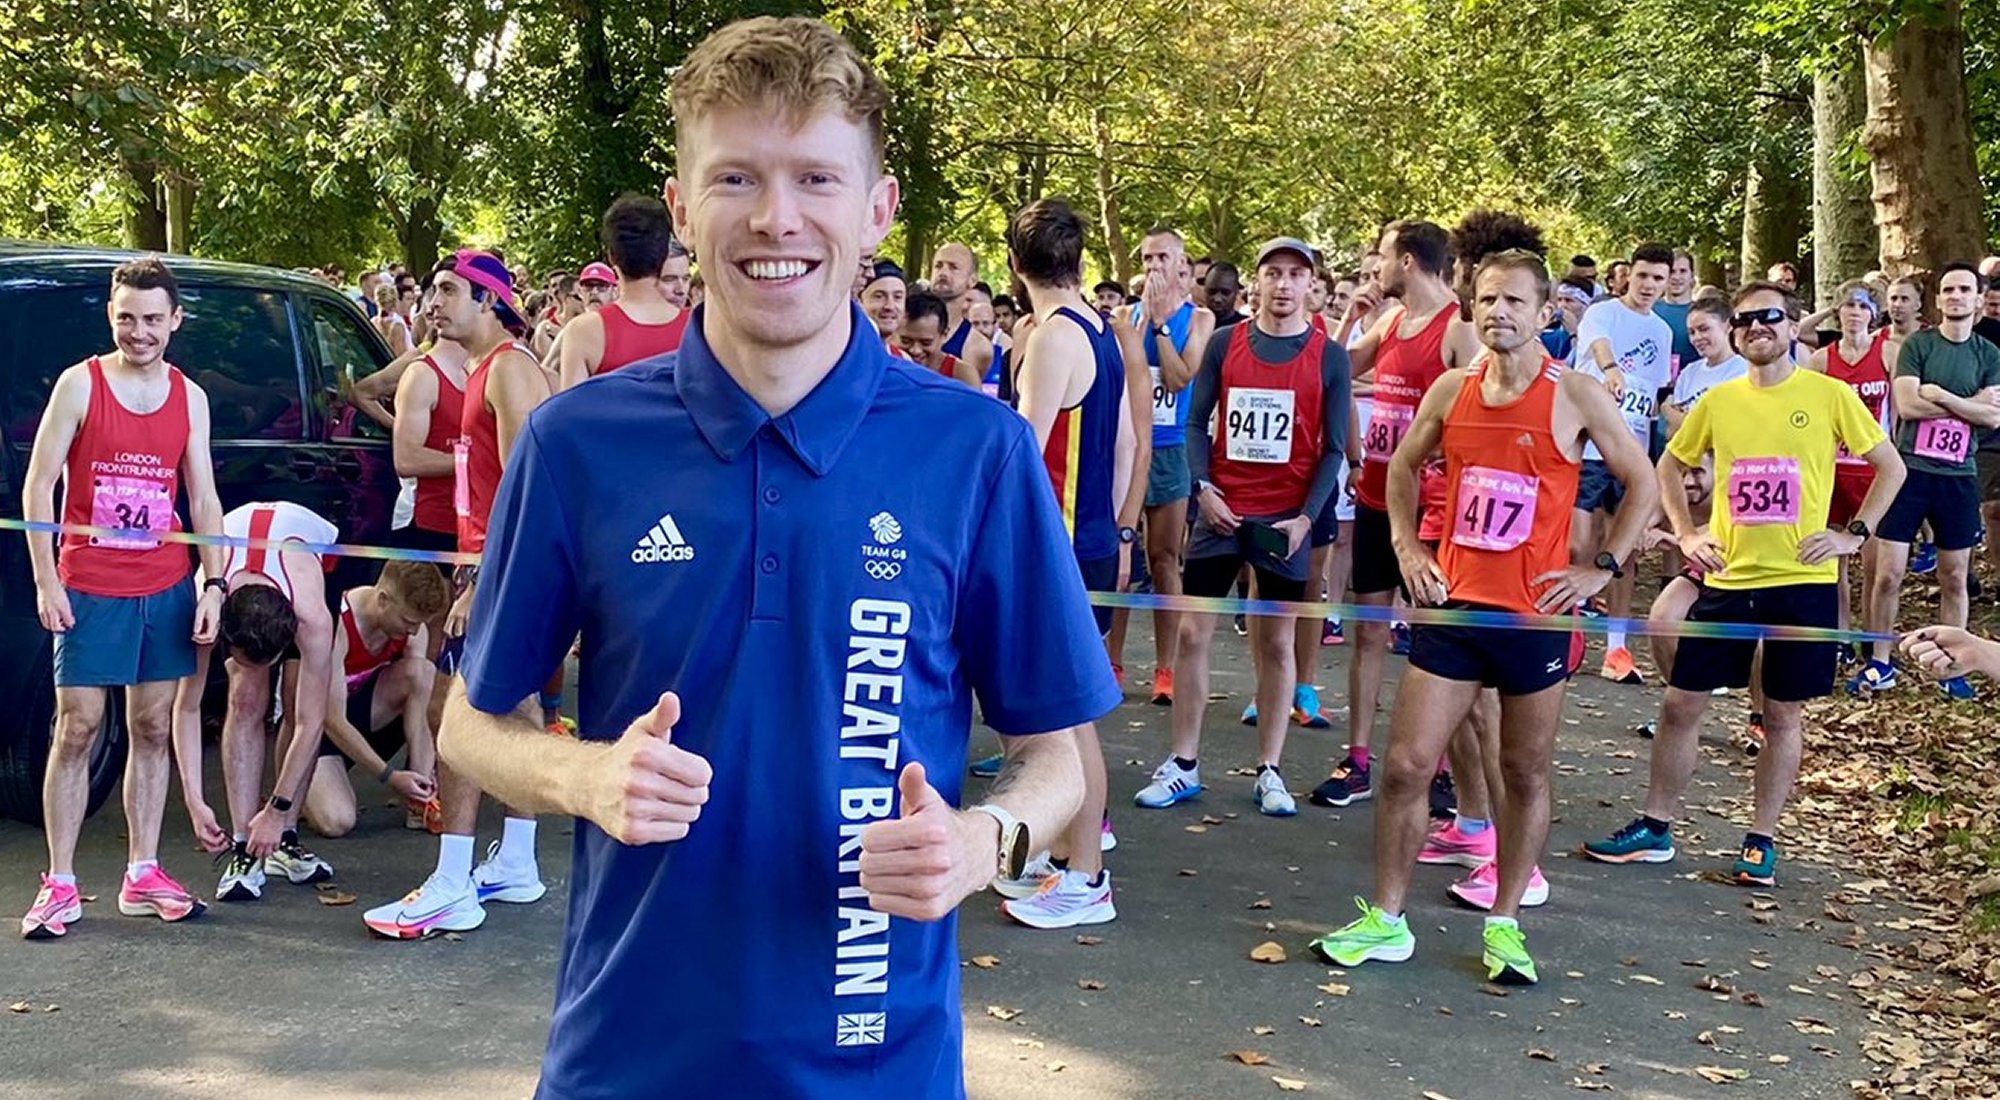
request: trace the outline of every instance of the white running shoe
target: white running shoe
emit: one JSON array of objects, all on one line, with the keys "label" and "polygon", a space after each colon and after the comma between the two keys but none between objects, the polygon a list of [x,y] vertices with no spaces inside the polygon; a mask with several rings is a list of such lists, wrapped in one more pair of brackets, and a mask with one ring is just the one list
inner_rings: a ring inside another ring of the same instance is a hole
[{"label": "white running shoe", "polygon": [[1061,873],[1052,861],[1049,852],[1045,850],[1032,857],[1024,867],[1020,877],[1012,879],[996,878],[993,882],[993,889],[1002,896],[1009,899],[1024,899],[1037,893],[1047,879]]},{"label": "white running shoe", "polygon": [[283,842],[264,862],[264,870],[267,875],[284,877],[294,884],[306,884],[330,880],[334,873],[332,865],[302,845],[297,839]]},{"label": "white running shoe", "polygon": [[500,856],[501,842],[495,841],[489,845],[486,860],[473,870],[472,880],[481,903],[492,901],[520,904],[532,903],[541,899],[546,892],[546,887],[539,877],[538,867],[531,863],[523,868],[502,862]]},{"label": "white running shoe", "polygon": [[364,923],[376,934],[393,939],[420,939],[446,932],[461,932],[478,928],[485,920],[485,912],[470,878],[454,881],[435,872],[425,882],[398,901],[369,910],[363,914]]},{"label": "white running shoe", "polygon": [[1037,893],[1025,899],[1004,901],[1001,906],[1002,912],[1019,923],[1038,929],[1056,929],[1111,922],[1116,916],[1109,869],[1100,872],[1100,884],[1092,886],[1088,877],[1079,872],[1065,871],[1048,878]]},{"label": "white running shoe", "polygon": [[1151,782],[1140,790],[1134,797],[1135,805],[1146,808],[1165,808],[1199,795],[1202,790],[1198,767],[1182,769],[1171,755],[1153,773]]},{"label": "white running shoe", "polygon": [[259,899],[266,881],[262,862],[239,849],[225,853],[224,869],[220,877],[215,896],[220,901],[246,901]]},{"label": "white running shoe", "polygon": [[1253,788],[1253,800],[1258,804],[1260,812],[1268,816],[1294,816],[1297,812],[1296,801],[1287,790],[1276,768],[1259,772]]}]

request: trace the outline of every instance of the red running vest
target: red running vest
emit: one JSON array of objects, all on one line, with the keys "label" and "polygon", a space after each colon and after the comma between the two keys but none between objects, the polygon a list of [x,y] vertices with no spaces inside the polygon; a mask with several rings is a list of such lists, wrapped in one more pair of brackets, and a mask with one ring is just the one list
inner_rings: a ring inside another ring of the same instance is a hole
[{"label": "red running vest", "polygon": [[491,510],[503,469],[497,434],[497,419],[486,403],[486,389],[490,365],[498,356],[511,349],[533,356],[522,344],[505,341],[483,357],[468,375],[461,418],[461,435],[454,441],[456,468],[454,501],[460,552],[473,553],[482,552]]},{"label": "red running vest", "polygon": [[168,363],[169,396],[159,409],[142,415],[126,409],[113,392],[97,356],[87,361],[91,387],[86,413],[70,448],[65,472],[62,522],[132,530],[131,538],[62,535],[57,574],[66,588],[97,596],[132,597],[153,595],[181,582],[191,570],[189,549],[185,544],[159,541],[153,535],[181,529],[175,511],[179,474],[189,437],[188,397],[184,375]]},{"label": "red running vest", "polygon": [[1240,517],[1291,516],[1303,510],[1323,449],[1323,359],[1327,336],[1313,328],[1298,354],[1285,363],[1267,364],[1252,354],[1249,337],[1254,320],[1233,325],[1224,359],[1211,433],[1210,480],[1217,486],[1230,510]]},{"label": "red running vest", "polygon": [[1386,511],[1386,476],[1389,459],[1412,423],[1423,395],[1444,371],[1442,346],[1451,321],[1460,315],[1456,302],[1449,303],[1413,338],[1398,336],[1405,314],[1400,311],[1376,350],[1373,360],[1374,387],[1373,408],[1364,436],[1365,457],[1356,493],[1358,502],[1378,512]]},{"label": "red running vest", "polygon": [[[1827,375],[1851,387],[1871,414],[1887,433],[1890,426],[1888,414],[1891,381],[1884,361],[1883,349],[1890,335],[1885,328],[1875,334],[1868,349],[1858,361],[1850,363],[1843,360],[1838,339],[1828,346]],[[1836,453],[1837,473],[1846,476],[1861,474],[1872,477],[1873,470],[1864,458],[1851,454],[1843,444],[1838,444]]]},{"label": "red running vest", "polygon": [[402,657],[408,645],[408,638],[389,638],[381,651],[372,651],[368,649],[354,612],[346,597],[343,595],[341,620],[346,634],[347,646],[343,671],[345,677],[351,685]]},{"label": "red running vest", "polygon": [[618,303],[610,303],[599,311],[604,333],[603,356],[593,374],[603,374],[641,360],[676,350],[681,346],[692,310],[683,309],[671,320],[662,324],[646,324],[633,320]]},{"label": "red running vest", "polygon": [[[455,455],[455,443],[461,433],[465,393],[430,355],[426,354],[419,360],[436,374],[438,396],[423,445],[427,449]],[[438,476],[417,478],[412,523],[421,530],[450,534],[457,530],[457,517],[454,502],[455,476]]]}]

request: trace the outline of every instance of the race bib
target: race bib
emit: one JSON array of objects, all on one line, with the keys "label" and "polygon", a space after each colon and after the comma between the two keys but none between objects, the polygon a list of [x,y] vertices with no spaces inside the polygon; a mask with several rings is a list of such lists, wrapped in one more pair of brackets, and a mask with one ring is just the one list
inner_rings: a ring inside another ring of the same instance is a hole
[{"label": "race bib", "polygon": [[1282,464],[1290,462],[1294,429],[1294,391],[1252,388],[1232,388],[1229,393],[1226,421],[1225,452],[1229,460],[1255,463]]},{"label": "race bib", "polygon": [[1628,384],[1620,400],[1621,413],[1632,431],[1644,442],[1650,442],[1651,427],[1657,408],[1657,398],[1655,394],[1644,392],[1642,388]]},{"label": "race bib", "polygon": [[462,435],[454,438],[452,443],[455,469],[453,498],[455,513],[458,517],[469,517],[471,513],[469,482],[469,440]]},{"label": "race bib", "polygon": [[1953,418],[1939,418],[1918,421],[1915,432],[1914,453],[1919,456],[1952,463],[1962,463],[1971,449],[1972,433],[1967,423]]},{"label": "race bib", "polygon": [[87,541],[90,546],[119,550],[150,550],[160,545],[153,535],[170,529],[173,520],[172,499],[165,484],[154,479],[111,476],[93,477],[91,509],[91,525],[112,528],[136,533],[128,536],[93,536]]},{"label": "race bib", "polygon": [[1363,441],[1366,461],[1386,463],[1413,424],[1415,412],[1414,406],[1378,402],[1372,409]]},{"label": "race bib", "polygon": [[1672,385],[1677,380],[1681,371],[1682,361],[1680,354],[1670,354],[1669,361],[1669,385]]},{"label": "race bib", "polygon": [[1178,423],[1178,409],[1182,393],[1170,391],[1164,386],[1159,367],[1150,367],[1153,390],[1152,424],[1157,427],[1172,427]]},{"label": "race bib", "polygon": [[1800,516],[1802,485],[1799,461],[1792,457],[1738,458],[1731,466],[1728,484],[1729,513],[1732,523],[1743,526],[1756,525],[1796,524]]},{"label": "race bib", "polygon": [[1524,543],[1532,530],[1538,496],[1538,478],[1481,466],[1467,466],[1461,472],[1451,538],[1455,544],[1473,549],[1503,551],[1515,549]]}]

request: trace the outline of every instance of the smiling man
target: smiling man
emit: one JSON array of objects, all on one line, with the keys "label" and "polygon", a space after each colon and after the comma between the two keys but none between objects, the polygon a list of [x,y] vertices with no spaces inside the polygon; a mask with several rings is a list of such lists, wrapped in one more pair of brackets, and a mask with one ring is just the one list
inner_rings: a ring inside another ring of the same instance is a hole
[{"label": "smiling man", "polygon": [[[1118,704],[1064,526],[1027,421],[966,387],[892,358],[850,293],[860,258],[889,232],[899,187],[883,170],[885,89],[851,46],[817,20],[757,18],[721,28],[691,54],[673,83],[678,163],[666,194],[680,235],[701,258],[709,296],[678,351],[562,393],[531,415],[511,455],[491,518],[461,691],[450,702],[439,743],[443,759],[516,807],[577,815],[571,900],[539,1096],[960,1097],[963,1089],[954,909],[999,874],[1018,876],[1031,844],[1053,837],[1080,805],[1083,784],[1073,729]],[[542,683],[582,631],[580,741],[550,737],[516,705]],[[984,805],[956,810],[974,700],[1003,739],[1007,760]],[[1020,591],[1041,594],[1031,614],[1017,610]]]}]

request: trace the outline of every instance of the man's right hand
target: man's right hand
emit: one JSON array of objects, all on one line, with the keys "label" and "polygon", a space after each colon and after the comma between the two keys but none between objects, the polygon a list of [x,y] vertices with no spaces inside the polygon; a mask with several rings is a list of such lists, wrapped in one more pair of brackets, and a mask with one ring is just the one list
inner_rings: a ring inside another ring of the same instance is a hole
[{"label": "man's right hand", "polygon": [[1428,548],[1419,544],[1410,548],[1396,547],[1399,569],[1404,581],[1405,588],[1413,604],[1424,607],[1441,605],[1448,597],[1448,585],[1437,559]]},{"label": "man's right hand", "polygon": [[448,612],[444,626],[444,634],[448,639],[462,637],[465,633],[474,599],[474,589],[469,587],[454,601]]},{"label": "man's right hand", "polygon": [[405,769],[393,772],[389,780],[389,786],[400,795],[411,809],[420,811],[435,793],[435,788],[431,780],[420,772]]},{"label": "man's right hand", "polygon": [[1697,565],[1706,573],[1721,573],[1726,569],[1721,543],[1708,532],[1698,532],[1678,538],[1678,545],[1684,557]]},{"label": "man's right hand", "polygon": [[1220,491],[1212,485],[1205,485],[1197,495],[1197,503],[1202,519],[1219,534],[1233,534],[1242,520],[1228,508]]},{"label": "man's right hand", "polygon": [[211,807],[201,800],[189,800],[186,805],[195,837],[202,850],[211,854],[223,851],[230,846],[231,838],[220,826]]},{"label": "man's right hand", "polygon": [[712,769],[705,759],[671,743],[672,730],[680,717],[680,701],[675,693],[663,693],[654,709],[639,718],[595,765],[592,790],[587,793],[586,817],[615,839],[631,846],[684,839],[708,798]]},{"label": "man's right hand", "polygon": [[1147,274],[1142,289],[1143,311],[1149,330],[1164,324],[1175,308],[1164,271],[1155,270]]},{"label": "man's right hand", "polygon": [[43,627],[53,633],[62,633],[74,626],[75,617],[65,588],[59,584],[41,585],[36,586],[38,616]]}]

